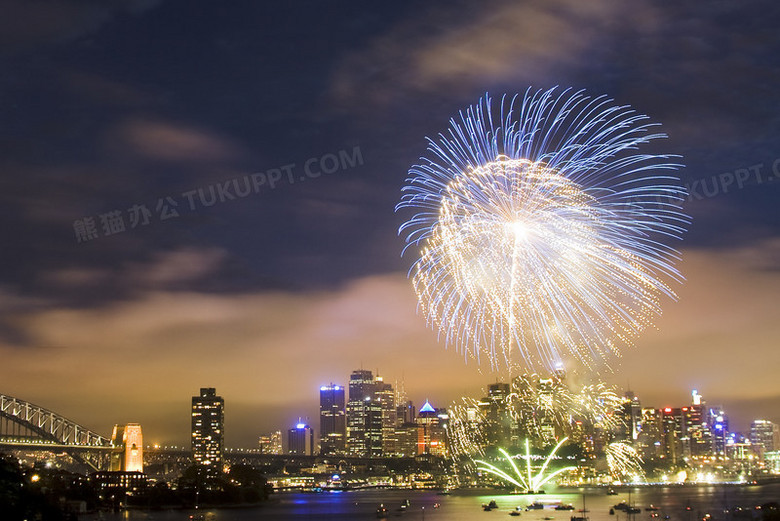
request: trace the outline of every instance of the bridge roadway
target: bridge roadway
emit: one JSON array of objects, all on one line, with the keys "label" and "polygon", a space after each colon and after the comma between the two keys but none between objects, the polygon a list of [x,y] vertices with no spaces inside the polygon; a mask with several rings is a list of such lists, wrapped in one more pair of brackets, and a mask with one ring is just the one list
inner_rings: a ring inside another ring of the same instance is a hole
[{"label": "bridge roadway", "polygon": [[[247,464],[255,466],[299,465],[305,467],[320,463],[352,467],[373,467],[387,465],[405,467],[427,462],[418,458],[366,458],[342,456],[335,457],[316,455],[265,454],[253,449],[229,449],[224,452],[225,462],[232,465],[239,464]],[[21,450],[26,451],[76,454],[83,457],[91,455],[101,459],[113,452],[121,449],[111,446],[90,446],[59,443],[31,438],[20,438],[0,437],[0,451]],[[156,463],[175,462],[188,465],[192,460],[191,450],[180,447],[160,447],[146,446],[144,450],[145,465],[151,465]]]}]

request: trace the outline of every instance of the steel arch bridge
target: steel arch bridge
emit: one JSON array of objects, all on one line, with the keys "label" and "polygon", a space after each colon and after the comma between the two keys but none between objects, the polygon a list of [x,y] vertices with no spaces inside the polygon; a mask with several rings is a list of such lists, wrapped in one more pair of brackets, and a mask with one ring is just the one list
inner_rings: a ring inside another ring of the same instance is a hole
[{"label": "steel arch bridge", "polygon": [[52,411],[11,396],[0,394],[0,445],[9,448],[18,448],[67,452],[74,460],[98,470],[104,458],[100,454],[116,450],[109,439],[86,428]]}]

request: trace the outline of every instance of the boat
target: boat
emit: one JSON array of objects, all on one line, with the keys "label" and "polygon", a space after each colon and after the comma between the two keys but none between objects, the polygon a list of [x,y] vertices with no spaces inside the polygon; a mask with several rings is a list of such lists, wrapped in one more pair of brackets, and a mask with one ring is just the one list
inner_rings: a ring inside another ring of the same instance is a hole
[{"label": "boat", "polygon": [[515,510],[509,513],[510,516],[519,516],[522,514],[519,511]]},{"label": "boat", "polygon": [[543,509],[544,507],[543,503],[538,502],[534,502],[526,506],[526,511]]},{"label": "boat", "polygon": [[607,490],[607,495],[618,495],[618,492],[611,488]]},{"label": "boat", "polygon": [[630,508],[628,504],[624,502],[620,502],[620,503],[613,505],[614,510],[627,511],[628,508]]},{"label": "boat", "polygon": [[659,509],[659,508],[651,504],[650,506],[646,507],[645,506],[645,511],[658,511]]},{"label": "boat", "polygon": [[382,504],[381,504],[377,507],[376,512],[377,519],[378,518],[384,518],[388,517],[388,509]]},{"label": "boat", "polygon": [[400,511],[404,511],[408,509],[409,508],[411,504],[409,499],[403,499],[399,508]]},{"label": "boat", "polygon": [[574,506],[570,504],[566,505],[562,504],[557,504],[554,509],[559,511],[563,511],[574,510]]}]

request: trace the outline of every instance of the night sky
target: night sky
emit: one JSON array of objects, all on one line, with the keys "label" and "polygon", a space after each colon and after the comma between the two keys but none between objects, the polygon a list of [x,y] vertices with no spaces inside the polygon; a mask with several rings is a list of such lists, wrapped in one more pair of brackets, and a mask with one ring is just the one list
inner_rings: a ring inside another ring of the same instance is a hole
[{"label": "night sky", "polygon": [[42,405],[106,435],[114,423],[141,422],[147,442],[184,443],[189,439],[189,399],[201,387],[214,387],[226,399],[227,445],[254,446],[259,432],[288,428],[302,415],[315,425],[319,385],[332,382],[346,385],[349,372],[362,366],[403,384],[412,401],[442,406],[505,376],[443,347],[416,312],[416,300],[406,274],[414,258],[400,255],[404,243],[396,231],[409,214],[394,212],[408,169],[425,152],[425,138],[446,129],[448,120],[487,92],[496,95],[561,86],[610,97],[652,117],[669,136],[649,149],[684,156],[681,176],[691,195],[685,209],[694,219],[682,243],[684,284],[678,302],[664,302],[665,315],[623,357],[609,381],[634,390],[646,406],[683,405],[695,387],[710,404],[722,404],[738,429],[759,416],[780,422],[780,307],[780,6],[776,1],[648,2],[557,0],[462,2],[309,2],[102,0],[3,0],[0,4],[0,221],[0,355],[3,362],[1,392]]}]

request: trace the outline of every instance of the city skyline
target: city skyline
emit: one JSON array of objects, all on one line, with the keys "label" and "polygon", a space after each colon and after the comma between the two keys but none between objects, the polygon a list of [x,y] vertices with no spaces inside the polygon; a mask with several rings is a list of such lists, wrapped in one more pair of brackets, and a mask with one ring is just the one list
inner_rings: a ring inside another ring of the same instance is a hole
[{"label": "city skyline", "polygon": [[[231,402],[241,398],[216,396],[216,388],[200,388],[201,396],[191,396],[192,404],[183,414],[179,410],[177,423],[185,428],[171,437],[155,432],[156,423],[152,420],[145,423],[135,418],[121,420],[143,425],[145,434],[144,442],[146,446],[161,445],[188,448],[194,427],[195,415],[187,415],[187,411],[195,411],[196,398],[208,402],[215,399],[220,405],[219,414],[224,415],[220,424],[223,438],[219,443],[225,448],[243,448],[256,449],[260,439],[266,438],[275,432],[279,432],[285,440],[280,446],[287,448],[288,431],[299,429],[303,426],[312,433],[315,453],[321,442],[321,428],[319,423],[321,414],[320,402],[322,390],[333,385],[345,390],[350,387],[331,382],[316,388],[308,406],[303,406],[281,416],[258,423],[250,419],[231,415]],[[768,411],[762,411],[759,403],[749,410],[757,413],[746,413],[744,408],[740,410],[728,400],[712,399],[698,389],[690,389],[686,395],[657,402],[648,399],[634,388],[622,387],[615,383],[615,389],[619,396],[629,396],[641,401],[643,409],[649,407],[659,411],[666,409],[679,409],[694,403],[704,396],[706,405],[722,411],[729,417],[728,430],[750,439],[754,421],[766,421],[780,425],[780,421]],[[406,402],[419,411],[423,404],[434,405],[436,409],[448,409],[454,405],[459,405],[462,398],[469,396],[475,399],[489,393],[490,388],[499,385],[507,385],[508,380],[495,379],[478,388],[473,392],[460,395],[449,401],[438,400],[436,396],[426,394],[411,398]],[[110,428],[104,433],[102,429],[84,422],[79,413],[70,416],[45,404],[35,402],[35,405],[47,408],[99,433],[110,434]],[[397,398],[401,392],[407,397],[406,382],[400,382],[401,390],[391,383],[389,387]],[[244,431],[230,434],[233,427],[244,425]],[[372,373],[367,370],[352,371]],[[401,403],[395,403],[396,407],[402,407]],[[310,415],[300,413],[308,410]],[[575,382],[581,380],[574,375]],[[117,418],[125,416],[117,413]]]},{"label": "city skyline", "polygon": [[668,136],[659,152],[674,154],[688,196],[683,209],[694,220],[676,248],[681,251],[679,301],[662,300],[663,314],[602,377],[658,407],[686,402],[693,388],[724,408],[743,432],[755,417],[780,423],[780,325],[776,314],[780,289],[780,168],[779,127],[780,7],[767,0],[750,5],[729,1],[710,4],[563,0],[469,4],[395,2],[386,4],[308,2],[294,9],[277,2],[238,2],[225,6],[194,0],[127,0],[108,4],[63,0],[55,12],[46,3],[11,1],[0,32],[0,63],[7,72],[0,84],[0,149],[2,214],[0,268],[0,355],[6,365],[1,392],[44,406],[107,436],[113,425],[142,424],[147,442],[189,444],[188,400],[202,385],[218,389],[226,402],[226,444],[243,447],[277,425],[285,434],[301,415],[318,431],[317,391],[330,382],[348,386],[343,376],[359,366],[401,382],[415,402],[446,406],[464,395],[479,396],[489,382],[510,378],[506,371],[493,372],[488,360],[465,360],[426,325],[407,275],[413,260],[397,230],[411,215],[395,208],[411,166],[426,154],[425,136],[435,137],[452,117],[488,93],[495,98],[555,87],[606,96],[647,116]]}]

